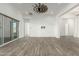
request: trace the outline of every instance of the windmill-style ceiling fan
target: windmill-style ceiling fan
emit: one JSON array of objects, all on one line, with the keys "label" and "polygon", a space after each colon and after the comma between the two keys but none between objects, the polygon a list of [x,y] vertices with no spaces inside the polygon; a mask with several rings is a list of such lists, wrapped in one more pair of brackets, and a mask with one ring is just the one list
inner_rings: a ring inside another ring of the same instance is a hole
[{"label": "windmill-style ceiling fan", "polygon": [[34,5],[33,10],[38,13],[43,13],[47,12],[48,8],[47,5],[46,5],[43,3],[38,3]]}]

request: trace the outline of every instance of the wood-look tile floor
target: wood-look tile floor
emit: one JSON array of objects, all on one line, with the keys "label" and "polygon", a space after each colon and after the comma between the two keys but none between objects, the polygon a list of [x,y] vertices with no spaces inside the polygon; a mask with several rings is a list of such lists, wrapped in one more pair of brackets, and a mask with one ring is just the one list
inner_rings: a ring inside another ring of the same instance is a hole
[{"label": "wood-look tile floor", "polygon": [[3,56],[79,56],[79,39],[78,39],[71,37],[62,37],[59,39],[51,37],[32,37],[28,38],[22,38],[17,40],[2,47],[0,47],[0,55]]}]

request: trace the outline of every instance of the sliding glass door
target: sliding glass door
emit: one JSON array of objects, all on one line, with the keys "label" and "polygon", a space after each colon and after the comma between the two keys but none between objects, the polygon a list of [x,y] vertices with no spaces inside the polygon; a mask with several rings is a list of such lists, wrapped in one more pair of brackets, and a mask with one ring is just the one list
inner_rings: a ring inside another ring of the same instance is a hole
[{"label": "sliding glass door", "polygon": [[2,14],[0,14],[0,45],[15,39],[18,38],[19,34],[19,21],[18,21],[14,19],[9,17]]}]

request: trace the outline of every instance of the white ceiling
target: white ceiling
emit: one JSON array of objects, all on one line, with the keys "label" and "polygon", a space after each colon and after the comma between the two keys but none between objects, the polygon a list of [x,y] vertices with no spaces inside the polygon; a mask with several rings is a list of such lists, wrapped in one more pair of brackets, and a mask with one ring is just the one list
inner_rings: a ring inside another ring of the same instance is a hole
[{"label": "white ceiling", "polygon": [[[53,15],[54,16],[58,15],[60,12],[64,12],[62,10],[69,6],[71,4],[67,3],[45,3],[48,7],[48,13]],[[25,16],[26,16],[26,14],[30,12],[34,13],[33,8],[34,3],[10,3],[10,5],[11,5],[18,10]]]}]

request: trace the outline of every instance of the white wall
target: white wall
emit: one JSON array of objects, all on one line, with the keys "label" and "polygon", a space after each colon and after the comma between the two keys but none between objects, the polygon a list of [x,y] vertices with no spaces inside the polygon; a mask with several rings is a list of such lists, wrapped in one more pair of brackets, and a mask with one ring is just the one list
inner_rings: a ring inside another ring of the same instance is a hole
[{"label": "white wall", "polygon": [[[31,37],[60,37],[60,36],[75,36],[75,37],[79,37],[79,23],[78,22],[79,22],[79,20],[78,20],[79,18],[76,17],[76,19],[73,19],[73,18],[71,19],[71,18],[68,18],[68,19],[61,19],[61,18],[56,18],[51,16],[43,16],[43,17],[40,16],[40,17],[38,16],[38,17],[32,18],[30,19],[31,21],[29,23],[27,23],[25,27],[27,28],[25,29],[25,33],[29,36],[31,36]],[[41,26],[46,26],[46,28],[45,29],[41,29]],[[30,26],[28,27],[27,24]],[[27,30],[27,29],[29,29]],[[28,31],[29,30],[29,31]],[[27,34],[28,33],[28,34]]]},{"label": "white wall", "polygon": [[24,28],[25,26],[24,32],[24,36],[29,36],[29,29],[30,23],[25,23]]},{"label": "white wall", "polygon": [[62,19],[60,21],[60,36],[65,36],[65,21],[66,20]]},{"label": "white wall", "polygon": [[[60,37],[59,26],[59,21],[58,23],[59,18],[57,18],[50,16],[42,16],[44,17],[38,16],[40,17],[32,18],[29,24],[29,36],[34,37],[55,37],[59,38]],[[46,26],[46,28],[45,29],[41,29],[41,26]]]},{"label": "white wall", "polygon": [[6,15],[16,19],[20,21],[19,26],[19,37],[23,37],[24,35],[24,31],[23,33],[24,29],[24,23],[22,17],[22,16],[19,11],[18,11],[9,4],[4,3],[0,3],[0,13],[2,13]]}]

